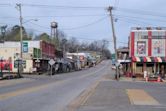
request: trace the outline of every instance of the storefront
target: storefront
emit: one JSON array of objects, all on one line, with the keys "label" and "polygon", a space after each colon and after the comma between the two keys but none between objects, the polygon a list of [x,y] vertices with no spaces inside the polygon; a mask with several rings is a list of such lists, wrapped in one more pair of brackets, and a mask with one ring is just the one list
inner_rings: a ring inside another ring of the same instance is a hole
[{"label": "storefront", "polygon": [[131,57],[132,61],[132,71],[131,71],[133,75],[138,75],[143,76],[143,75],[145,71],[150,75],[160,75],[163,77],[164,77],[166,70],[165,72],[166,64],[166,27],[133,27],[131,30],[129,41],[129,57]]},{"label": "storefront", "polygon": [[133,75],[144,77],[143,76],[145,70],[150,76],[154,76],[160,74],[158,75],[164,76],[164,75],[166,71],[165,72],[166,64],[166,58],[164,57],[137,57],[133,56],[132,59],[132,69],[131,71]]}]

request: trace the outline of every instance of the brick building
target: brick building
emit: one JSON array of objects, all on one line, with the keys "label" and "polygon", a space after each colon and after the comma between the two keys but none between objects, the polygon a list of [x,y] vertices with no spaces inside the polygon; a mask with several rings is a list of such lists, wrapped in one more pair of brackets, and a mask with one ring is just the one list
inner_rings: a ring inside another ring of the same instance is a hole
[{"label": "brick building", "polygon": [[131,29],[129,40],[129,55],[131,58],[131,70],[132,74],[140,74],[142,75],[146,70],[150,75],[154,75],[158,73],[164,76],[166,71],[165,72],[166,66],[166,28],[164,27],[147,27],[139,28],[141,27],[136,27]]}]

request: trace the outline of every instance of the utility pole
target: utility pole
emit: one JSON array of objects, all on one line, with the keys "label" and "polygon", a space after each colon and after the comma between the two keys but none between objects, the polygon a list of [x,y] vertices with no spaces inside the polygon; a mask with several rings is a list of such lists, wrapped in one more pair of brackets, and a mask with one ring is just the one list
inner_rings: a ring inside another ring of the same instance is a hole
[{"label": "utility pole", "polygon": [[[23,21],[22,14],[22,10],[21,6],[23,5],[19,4],[16,4],[16,5],[18,8],[20,16],[20,54],[21,66],[20,64],[21,68],[20,66],[21,70],[22,70],[23,67],[22,66],[23,52],[22,53],[23,49],[22,51],[23,46],[22,48],[23,44],[22,42],[23,40],[23,35],[22,28],[23,24],[22,26],[23,22],[21,21]],[[18,77],[21,77],[21,73],[20,75],[21,71],[20,70],[18,75],[20,76]],[[19,60],[18,62],[20,62]]]},{"label": "utility pole", "polygon": [[113,36],[114,48],[115,54],[116,68],[116,72],[115,77],[118,81],[119,79],[119,75],[118,66],[117,53],[116,39],[115,31],[114,26],[114,24],[112,12],[113,8],[114,7],[110,6],[109,5],[108,10],[110,14],[109,13],[111,20],[112,32]]}]

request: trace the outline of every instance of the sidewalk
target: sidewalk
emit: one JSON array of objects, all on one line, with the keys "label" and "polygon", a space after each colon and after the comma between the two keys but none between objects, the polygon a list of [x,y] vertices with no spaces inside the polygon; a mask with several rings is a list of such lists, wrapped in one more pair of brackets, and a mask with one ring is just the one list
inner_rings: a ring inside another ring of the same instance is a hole
[{"label": "sidewalk", "polygon": [[18,78],[18,75],[16,74],[3,74],[3,77],[0,77],[0,81],[1,80],[11,79]]},{"label": "sidewalk", "polygon": [[[121,77],[120,81],[118,81],[111,79],[110,75],[106,75],[103,80],[101,80],[97,86],[98,87],[95,87],[94,91],[89,92],[89,93],[81,103],[77,104],[78,106],[76,107],[75,105],[75,109],[68,111],[154,111],[158,110],[162,111],[166,111],[166,102],[165,97],[158,96],[155,94],[165,94],[165,91],[163,90],[157,90],[154,88],[164,87],[164,84],[158,84],[152,83],[146,82],[148,83],[143,82],[133,82],[135,81],[141,81],[138,79],[132,80],[134,79],[130,78]],[[134,105],[132,104],[131,99],[127,91],[131,89],[134,89],[135,92],[141,92],[141,94],[139,93],[130,93],[133,94],[138,94],[134,96],[135,102],[135,103],[139,103],[138,105]],[[160,106],[160,102],[162,102],[163,106]],[[154,101],[156,101],[155,105],[154,102]],[[155,98],[154,100],[154,96],[156,96]],[[138,99],[141,98],[142,100]],[[80,95],[80,96],[84,97],[81,95]],[[141,102],[141,105],[139,105],[140,104]]]}]

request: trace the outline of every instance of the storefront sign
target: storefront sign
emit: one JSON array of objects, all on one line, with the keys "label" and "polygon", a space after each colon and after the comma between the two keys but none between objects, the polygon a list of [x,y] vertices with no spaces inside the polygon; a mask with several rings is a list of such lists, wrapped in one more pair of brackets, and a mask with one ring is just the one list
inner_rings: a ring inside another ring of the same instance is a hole
[{"label": "storefront sign", "polygon": [[144,41],[138,41],[137,44],[137,54],[141,55],[146,54],[146,42]]},{"label": "storefront sign", "polygon": [[22,47],[23,53],[27,53],[28,51],[28,42],[23,42],[22,45],[23,49]]},{"label": "storefront sign", "polygon": [[25,67],[26,69],[26,60],[14,60],[14,68],[18,68],[19,67],[17,66],[22,64],[24,69]]},{"label": "storefront sign", "polygon": [[153,39],[152,42],[152,55],[155,56],[165,56],[165,46],[164,48],[165,44],[165,40],[161,39]]}]

